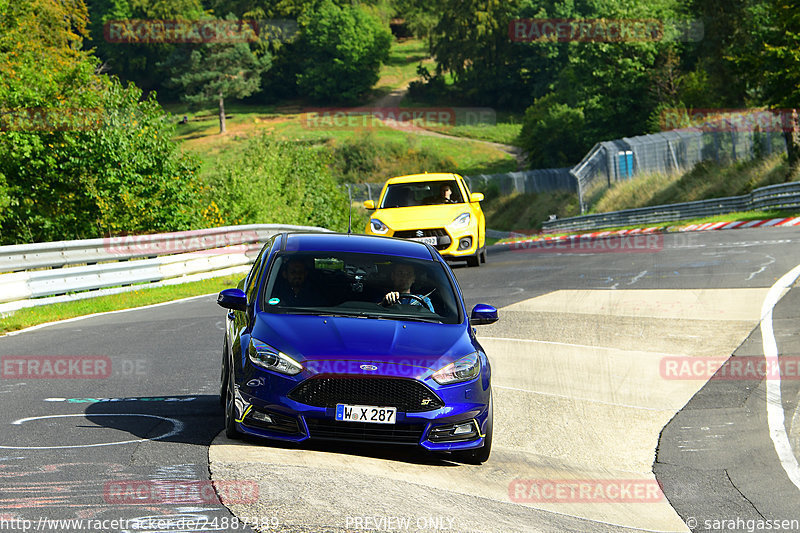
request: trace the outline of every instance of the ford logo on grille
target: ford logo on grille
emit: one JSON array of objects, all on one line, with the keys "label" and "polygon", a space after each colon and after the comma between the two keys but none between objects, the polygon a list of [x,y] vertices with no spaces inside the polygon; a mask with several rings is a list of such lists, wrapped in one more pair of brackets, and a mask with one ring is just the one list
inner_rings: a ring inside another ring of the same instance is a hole
[{"label": "ford logo on grille", "polygon": [[360,365],[360,369],[369,371],[373,371],[377,370],[377,366],[365,364],[364,365]]}]

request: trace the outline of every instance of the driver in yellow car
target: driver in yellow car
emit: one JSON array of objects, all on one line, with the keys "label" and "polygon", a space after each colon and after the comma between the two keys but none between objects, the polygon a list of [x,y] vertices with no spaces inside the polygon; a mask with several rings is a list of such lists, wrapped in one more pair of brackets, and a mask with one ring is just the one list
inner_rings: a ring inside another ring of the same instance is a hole
[{"label": "driver in yellow car", "polygon": [[382,302],[385,305],[405,304],[410,305],[426,305],[431,312],[435,312],[432,304],[428,296],[418,295],[414,298],[402,295],[407,294],[411,294],[411,288],[416,278],[414,267],[412,265],[404,263],[395,263],[392,268],[391,274],[392,290],[385,295]]}]

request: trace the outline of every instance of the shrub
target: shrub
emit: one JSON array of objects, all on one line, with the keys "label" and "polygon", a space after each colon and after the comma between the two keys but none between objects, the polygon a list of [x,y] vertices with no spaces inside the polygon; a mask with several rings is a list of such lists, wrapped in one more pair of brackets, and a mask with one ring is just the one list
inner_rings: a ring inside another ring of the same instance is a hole
[{"label": "shrub", "polygon": [[188,229],[198,222],[197,212],[199,185],[195,177],[197,162],[182,154],[172,139],[174,126],[153,96],[140,102],[141,90],[132,85],[124,87],[116,80],[99,79],[102,89],[98,91],[96,106],[89,117],[73,117],[80,121],[99,119],[99,124],[84,129],[11,131],[0,135],[0,172],[6,175],[9,184],[10,210],[2,224],[2,243],[12,243],[89,238],[122,233],[137,233]]},{"label": "shrub", "polygon": [[537,100],[526,110],[520,135],[521,145],[528,153],[531,168],[545,168],[564,167],[578,163],[587,151],[586,142],[584,138],[585,120],[582,108],[572,108],[565,104],[558,102],[552,93]]},{"label": "shrub", "polygon": [[275,223],[318,226],[338,231],[347,230],[347,203],[346,192],[335,181],[327,165],[327,161],[314,148],[283,141],[272,141],[266,136],[249,139],[242,157],[234,161],[223,163],[210,184],[210,190],[225,224]]}]

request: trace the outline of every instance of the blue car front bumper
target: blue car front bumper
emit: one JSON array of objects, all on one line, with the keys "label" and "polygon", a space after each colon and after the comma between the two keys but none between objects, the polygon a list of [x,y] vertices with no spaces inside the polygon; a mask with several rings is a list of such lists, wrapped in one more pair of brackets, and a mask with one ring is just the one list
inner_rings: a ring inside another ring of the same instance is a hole
[{"label": "blue car front bumper", "polygon": [[[436,409],[424,410],[420,407],[412,407],[405,410],[398,406],[395,424],[382,424],[339,421],[335,419],[336,404],[312,405],[295,400],[301,384],[322,377],[316,376],[306,379],[281,376],[253,368],[254,373],[243,385],[236,387],[235,409],[237,429],[245,434],[291,442],[301,442],[309,439],[372,443],[418,445],[430,451],[450,451],[482,448],[490,413],[489,404],[491,394],[486,377],[480,376],[468,382],[445,386],[407,378],[391,378],[403,380],[405,385],[417,387],[423,386],[435,396]],[[326,379],[355,381],[360,378],[352,376],[322,376]],[[383,376],[375,376],[372,381],[390,379]],[[459,434],[454,435],[452,429],[459,425]],[[383,405],[392,405],[391,400]]]}]

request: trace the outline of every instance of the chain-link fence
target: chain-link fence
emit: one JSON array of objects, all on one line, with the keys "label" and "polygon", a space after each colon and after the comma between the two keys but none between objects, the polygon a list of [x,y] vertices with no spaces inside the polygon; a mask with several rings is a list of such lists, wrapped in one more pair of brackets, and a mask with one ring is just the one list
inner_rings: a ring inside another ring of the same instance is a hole
[{"label": "chain-link fence", "polygon": [[744,160],[785,150],[785,141],[782,132],[735,131],[732,127],[730,131],[701,131],[697,129],[676,130],[653,134],[597,143],[582,161],[570,171],[576,180],[582,213],[588,208],[588,193],[596,193],[598,188],[611,187],[615,182],[627,180],[644,173],[669,173],[688,170],[700,161],[712,159],[722,163],[731,161]]},{"label": "chain-link fence", "polygon": [[557,168],[553,169],[540,169],[507,173],[501,174],[465,176],[466,181],[472,192],[486,192],[493,187],[497,189],[500,195],[504,196],[516,193],[533,193],[562,191],[577,192],[577,182],[570,172],[570,168]]},{"label": "chain-link fence", "polygon": [[[494,187],[501,196],[506,196],[515,193],[530,193],[564,191],[577,192],[578,188],[576,180],[570,173],[570,168],[558,168],[554,169],[542,169],[486,175],[463,176],[472,192],[487,192]],[[352,200],[359,203],[368,200],[377,201],[384,183],[362,183],[360,184],[348,184],[352,195]]]},{"label": "chain-link fence", "polygon": [[[571,168],[540,169],[499,174],[464,176],[472,191],[485,193],[495,188],[502,197],[515,193],[531,193],[565,191],[578,192],[582,214],[588,209],[591,198],[598,196],[602,189],[643,174],[658,173],[666,174],[687,171],[700,161],[713,160],[723,163],[768,155],[786,150],[785,140],[782,131],[743,130],[738,126],[740,117],[734,114],[727,118],[713,121],[700,127],[679,129],[652,134],[597,143],[581,162]],[[354,202],[377,201],[384,183],[349,184]]]}]

